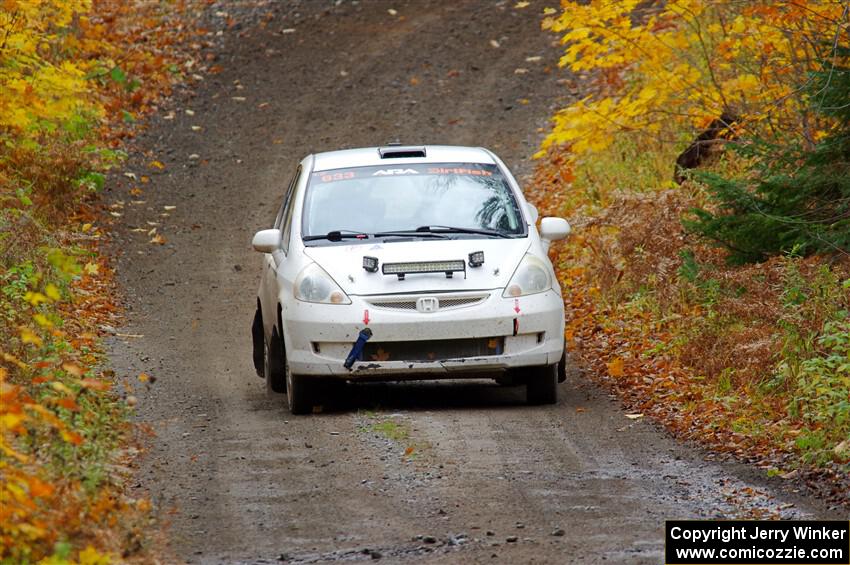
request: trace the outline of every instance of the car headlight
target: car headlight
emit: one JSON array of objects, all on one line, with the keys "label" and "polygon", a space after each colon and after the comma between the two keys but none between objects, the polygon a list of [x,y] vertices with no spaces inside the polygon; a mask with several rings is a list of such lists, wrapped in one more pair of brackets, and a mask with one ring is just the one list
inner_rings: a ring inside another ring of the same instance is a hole
[{"label": "car headlight", "polygon": [[294,294],[296,299],[306,302],[332,304],[351,304],[351,300],[330,276],[317,263],[312,263],[303,269],[296,278],[294,284]]},{"label": "car headlight", "polygon": [[552,279],[549,270],[543,260],[531,254],[527,253],[523,258],[505,289],[503,293],[503,297],[516,297],[539,293],[546,291],[552,288]]}]

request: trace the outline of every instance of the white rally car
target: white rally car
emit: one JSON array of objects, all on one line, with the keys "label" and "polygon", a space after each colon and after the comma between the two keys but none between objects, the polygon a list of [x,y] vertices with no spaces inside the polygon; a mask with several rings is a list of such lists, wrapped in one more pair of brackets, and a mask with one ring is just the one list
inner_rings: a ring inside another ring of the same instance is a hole
[{"label": "white rally car", "polygon": [[322,382],[488,377],[504,383],[526,384],[529,404],[555,403],[558,383],[564,379],[564,308],[560,288],[546,251],[551,241],[566,237],[570,229],[564,218],[542,218],[538,234],[536,209],[527,203],[515,179],[497,156],[483,148],[440,146],[390,146],[319,153],[302,159],[289,185],[273,227],[254,234],[253,248],[265,254],[253,328],[254,365],[271,392],[286,392],[291,413],[305,413],[321,402]]}]

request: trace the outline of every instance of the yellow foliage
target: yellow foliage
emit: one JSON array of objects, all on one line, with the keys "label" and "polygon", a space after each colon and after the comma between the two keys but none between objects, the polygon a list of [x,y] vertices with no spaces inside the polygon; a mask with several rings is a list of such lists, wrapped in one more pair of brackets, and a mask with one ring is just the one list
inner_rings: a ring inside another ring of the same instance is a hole
[{"label": "yellow foliage", "polygon": [[553,129],[537,156],[542,156],[550,145],[568,145],[575,156],[608,149],[617,133],[670,131],[670,124],[679,126],[679,131],[700,128],[723,115],[736,116],[741,126],[754,124],[761,132],[784,131],[811,142],[830,125],[811,115],[802,86],[823,61],[839,56],[831,50],[834,43],[847,46],[847,34],[841,32],[847,20],[844,3],[827,0],[780,0],[769,3],[741,2],[730,0],[671,0],[658,7],[647,8],[640,0],[592,0],[585,5],[563,0],[561,16],[544,19],[543,28],[561,34],[565,50],[559,64],[577,74],[589,95],[556,113]]},{"label": "yellow foliage", "polygon": [[0,36],[4,38],[0,51],[0,128],[20,133],[38,131],[42,126],[41,122],[61,123],[83,112],[100,113],[100,107],[87,96],[88,88],[85,77],[87,70],[86,63],[64,59],[65,49],[72,48],[73,35],[67,33],[77,17],[91,8],[91,0],[4,0],[0,5]]}]

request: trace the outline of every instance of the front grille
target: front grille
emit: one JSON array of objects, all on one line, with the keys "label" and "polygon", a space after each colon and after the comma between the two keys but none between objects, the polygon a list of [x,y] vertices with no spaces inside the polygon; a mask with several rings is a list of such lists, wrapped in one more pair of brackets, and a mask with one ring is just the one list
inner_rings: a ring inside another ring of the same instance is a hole
[{"label": "front grille", "polygon": [[462,298],[447,298],[438,300],[440,309],[445,309],[466,306],[477,304],[483,301],[486,297],[466,297]]},{"label": "front grille", "polygon": [[363,362],[405,361],[438,361],[442,360],[499,355],[504,352],[504,337],[491,337],[489,338],[475,338],[443,340],[404,341],[392,342],[366,342],[362,357]]},{"label": "front grille", "polygon": [[[444,310],[476,305],[485,301],[489,297],[489,293],[484,295],[435,297],[439,300],[439,306],[438,310]],[[382,308],[398,310],[416,311],[416,301],[418,297],[401,297],[385,298],[369,300],[370,304],[378,308]]]},{"label": "front grille", "polygon": [[409,300],[405,300],[401,301],[375,301],[371,302],[372,305],[380,308],[384,308],[400,310],[416,310],[416,302]]}]

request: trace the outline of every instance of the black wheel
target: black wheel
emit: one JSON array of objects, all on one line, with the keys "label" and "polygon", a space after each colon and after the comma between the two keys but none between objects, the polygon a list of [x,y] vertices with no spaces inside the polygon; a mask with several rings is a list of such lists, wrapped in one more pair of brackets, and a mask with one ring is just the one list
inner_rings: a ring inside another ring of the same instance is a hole
[{"label": "black wheel", "polygon": [[253,362],[257,375],[261,378],[265,378],[265,345],[262,315],[259,307],[255,313],[251,330],[252,330]]},{"label": "black wheel", "polygon": [[558,363],[554,365],[538,367],[531,369],[527,382],[527,403],[534,405],[552,404],[557,403]]},{"label": "black wheel", "polygon": [[272,335],[270,340],[264,339],[263,364],[263,371],[266,382],[267,391],[277,393],[282,393],[286,392],[286,381],[284,368],[285,364],[285,359],[283,353],[283,347],[280,339],[277,334],[276,329],[273,329]]},{"label": "black wheel", "polygon": [[287,402],[290,412],[294,415],[306,414],[311,412],[313,407],[313,383],[310,377],[303,375],[296,375],[292,373],[288,363],[286,363],[285,373],[286,377],[287,397]]}]

